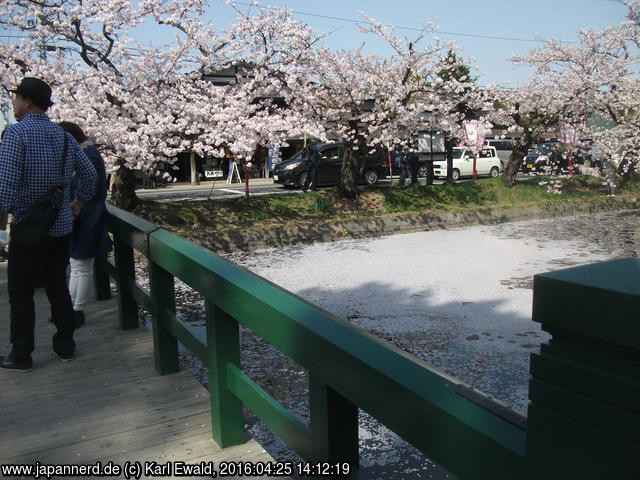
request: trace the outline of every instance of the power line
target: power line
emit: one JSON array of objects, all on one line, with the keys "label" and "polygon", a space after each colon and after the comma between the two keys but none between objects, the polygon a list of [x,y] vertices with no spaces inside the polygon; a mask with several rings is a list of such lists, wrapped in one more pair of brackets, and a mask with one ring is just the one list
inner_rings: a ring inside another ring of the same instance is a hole
[{"label": "power line", "polygon": [[[544,43],[546,40],[540,39],[495,36],[465,33],[438,30],[434,33],[438,34],[456,36],[470,38],[475,38],[508,41],[535,43]],[[352,19],[341,17],[331,16],[299,11],[295,10],[291,10],[292,13],[325,19],[347,22],[357,24],[361,24],[366,23],[362,20]],[[417,27],[396,26],[389,24],[381,24],[387,27],[392,27],[401,30],[422,32],[425,30]],[[0,38],[29,38],[22,36],[18,36],[0,35]],[[235,4],[252,7],[256,5],[244,2],[235,2]],[[561,41],[560,44],[577,44],[580,42],[570,41]],[[268,7],[259,7],[263,9]]]},{"label": "power line", "polygon": [[[488,39],[523,42],[544,43],[546,40],[538,39],[531,39],[512,37],[505,37],[454,32],[439,30],[434,33],[440,34],[464,37]],[[291,10],[291,12],[296,14],[320,18],[348,22],[356,24],[362,24],[366,21],[361,20],[330,16],[306,12]],[[392,27],[401,30],[416,31],[421,32],[425,29],[414,27],[397,26],[389,24],[381,24],[387,27]],[[236,4],[247,6],[256,6],[249,3],[235,1]],[[559,42],[565,44],[576,44],[579,42]],[[267,7],[259,7],[263,9]]]}]

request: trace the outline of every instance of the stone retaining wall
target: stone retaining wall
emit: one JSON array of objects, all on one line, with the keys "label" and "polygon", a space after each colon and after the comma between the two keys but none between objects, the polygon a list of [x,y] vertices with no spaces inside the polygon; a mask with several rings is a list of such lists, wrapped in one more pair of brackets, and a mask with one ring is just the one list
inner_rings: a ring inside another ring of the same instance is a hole
[{"label": "stone retaining wall", "polygon": [[640,209],[640,198],[621,196],[588,201],[540,204],[528,207],[490,207],[466,211],[448,212],[440,214],[401,214],[356,221],[334,221],[305,223],[292,227],[256,229],[216,233],[212,232],[191,236],[189,239],[217,253],[226,253],[322,242],[329,242],[347,239],[356,239],[404,233],[499,223],[622,210]]}]

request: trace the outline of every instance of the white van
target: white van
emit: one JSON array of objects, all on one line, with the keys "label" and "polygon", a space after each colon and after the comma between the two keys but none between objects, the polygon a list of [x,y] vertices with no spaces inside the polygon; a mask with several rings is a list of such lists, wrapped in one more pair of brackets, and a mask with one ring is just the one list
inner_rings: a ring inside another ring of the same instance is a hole
[{"label": "white van", "polygon": [[516,140],[512,139],[485,139],[485,145],[492,146],[496,148],[497,154],[501,161],[502,166],[501,170],[504,170],[509,161],[512,152],[516,142]]},{"label": "white van", "polygon": [[[497,177],[501,170],[501,163],[496,151],[495,147],[489,147],[485,146],[479,153],[476,160],[476,170],[478,175],[488,175],[491,177]],[[471,176],[473,172],[473,156],[471,152],[463,147],[453,147],[453,164],[452,179],[457,181],[460,177]],[[446,161],[434,161],[434,173],[435,177],[446,177],[447,173],[447,168]]]}]

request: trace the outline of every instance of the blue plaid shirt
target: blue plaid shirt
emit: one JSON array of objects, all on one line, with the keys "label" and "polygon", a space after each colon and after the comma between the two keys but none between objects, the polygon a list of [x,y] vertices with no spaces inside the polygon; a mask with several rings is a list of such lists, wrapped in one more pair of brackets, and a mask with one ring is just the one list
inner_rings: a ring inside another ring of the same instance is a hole
[{"label": "blue plaid shirt", "polygon": [[[65,198],[69,198],[70,180],[74,170],[81,181],[76,192],[76,197],[86,201],[94,195],[96,180],[96,173],[91,163],[73,137],[67,133],[68,149],[64,165],[64,176],[61,180],[60,167],[65,133],[61,127],[52,122],[45,113],[28,113],[22,120],[6,129],[0,145],[0,212],[11,212],[13,222],[18,222],[27,210],[32,205],[53,186],[65,182]],[[68,202],[63,202],[58,218],[49,232],[49,236],[57,237],[69,234],[72,229],[72,214]]]}]

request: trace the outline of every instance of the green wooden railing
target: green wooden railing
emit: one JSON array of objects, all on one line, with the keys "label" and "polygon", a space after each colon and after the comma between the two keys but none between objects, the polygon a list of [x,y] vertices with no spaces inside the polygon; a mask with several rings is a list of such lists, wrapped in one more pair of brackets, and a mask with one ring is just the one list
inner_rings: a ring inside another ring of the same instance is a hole
[{"label": "green wooden railing", "polygon": [[[640,262],[635,259],[617,267],[630,271],[635,287],[624,291],[625,332],[602,341],[589,332],[570,333],[567,318],[575,318],[569,306],[559,315],[547,300],[568,285],[571,293],[584,287],[552,274],[536,277],[536,294],[543,290],[547,296],[534,295],[534,316],[554,337],[539,355],[533,355],[530,415],[527,420],[410,355],[203,248],[135,216],[109,206],[109,227],[114,239],[115,266],[105,260],[95,264],[99,299],[108,297],[110,275],[117,283],[120,327],[126,329],[138,327],[138,305],[152,313],[156,369],[161,375],[178,372],[178,341],[208,367],[213,438],[222,448],[245,442],[243,403],[286,443],[309,462],[350,462],[352,479],[358,476],[358,410],[363,409],[460,479],[635,479],[640,478],[640,320]],[[243,324],[308,371],[309,381],[310,428],[306,426],[241,371],[239,324]],[[174,286],[177,277],[205,298],[206,329],[195,329],[176,316]],[[135,282],[134,249],[146,257],[150,267],[150,293]],[[604,471],[588,464],[603,461],[603,450],[611,455],[604,457],[616,476],[593,476]],[[576,455],[571,440],[586,452],[596,449],[590,458]],[[609,409],[606,417],[591,418],[600,406],[599,401]],[[619,292],[603,289],[606,302]],[[608,378],[620,388],[605,392]],[[591,380],[598,377],[597,394],[592,394]],[[595,439],[609,442],[597,448],[589,443]],[[610,342],[622,338],[626,343],[619,349]],[[608,317],[601,318],[608,328],[615,328]],[[579,412],[571,409],[580,402]]]}]

